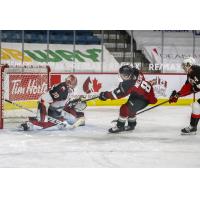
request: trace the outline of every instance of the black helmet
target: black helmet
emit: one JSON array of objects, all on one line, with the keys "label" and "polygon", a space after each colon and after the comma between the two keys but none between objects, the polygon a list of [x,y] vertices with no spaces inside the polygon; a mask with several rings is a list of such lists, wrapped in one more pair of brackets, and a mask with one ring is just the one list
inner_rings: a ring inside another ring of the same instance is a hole
[{"label": "black helmet", "polygon": [[135,68],[130,66],[131,65],[125,65],[121,67],[120,66],[119,73],[119,74],[123,81],[124,80],[132,80],[130,79],[136,80],[139,74],[139,70]]}]

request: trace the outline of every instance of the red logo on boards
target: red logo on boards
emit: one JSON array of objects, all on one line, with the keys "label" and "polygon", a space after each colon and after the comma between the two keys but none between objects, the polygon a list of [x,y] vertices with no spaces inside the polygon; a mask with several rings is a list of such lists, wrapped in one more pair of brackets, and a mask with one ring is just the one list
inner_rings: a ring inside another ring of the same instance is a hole
[{"label": "red logo on boards", "polygon": [[90,77],[89,76],[83,84],[83,91],[88,94],[92,92],[99,92],[100,88],[101,90],[102,84],[103,83],[99,83],[97,79],[95,77],[92,81]]},{"label": "red logo on boards", "polygon": [[48,88],[46,87],[48,86],[47,81],[47,76],[45,75],[29,75],[25,74],[27,75],[10,75],[9,78],[9,99],[12,100],[37,100],[43,93],[47,91]]}]

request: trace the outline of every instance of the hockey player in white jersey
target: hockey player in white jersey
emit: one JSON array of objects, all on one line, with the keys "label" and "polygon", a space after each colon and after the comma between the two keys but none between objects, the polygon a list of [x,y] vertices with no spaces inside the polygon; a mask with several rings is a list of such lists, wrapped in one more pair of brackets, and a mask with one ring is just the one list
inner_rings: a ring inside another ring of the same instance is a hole
[{"label": "hockey player in white jersey", "polygon": [[[44,94],[39,98],[38,103],[37,117],[29,117],[29,121],[25,122],[26,123],[21,124],[20,128],[23,130],[42,129],[49,128],[57,125],[58,129],[63,128],[68,124],[76,126],[83,125],[85,124],[85,120],[83,111],[86,107],[86,103],[85,102],[81,102],[81,100],[79,99],[72,100],[72,96],[75,88],[77,85],[77,78],[73,75],[72,74],[67,77],[65,81],[57,85],[54,85],[48,92]],[[56,119],[55,122],[51,119]]]}]

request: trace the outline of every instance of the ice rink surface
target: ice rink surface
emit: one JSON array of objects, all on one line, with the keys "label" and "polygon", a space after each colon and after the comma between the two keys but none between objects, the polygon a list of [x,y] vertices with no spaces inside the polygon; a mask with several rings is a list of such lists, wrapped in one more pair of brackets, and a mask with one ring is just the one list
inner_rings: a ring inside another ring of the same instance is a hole
[{"label": "ice rink surface", "polygon": [[200,132],[192,136],[180,136],[180,129],[188,125],[190,117],[191,109],[189,106],[170,107],[166,106],[161,106],[137,116],[138,123],[136,129],[132,132],[114,135],[112,134],[107,134],[107,129],[112,126],[111,121],[118,118],[118,107],[93,107],[87,108],[86,113],[87,125],[84,127],[79,127],[75,129],[71,129],[55,131],[44,130],[35,132],[20,132],[15,130],[16,124],[7,123],[5,129],[0,131],[0,167],[77,167],[81,168],[88,167],[104,167],[108,168],[113,167],[140,167],[144,168],[149,167],[200,167]]}]

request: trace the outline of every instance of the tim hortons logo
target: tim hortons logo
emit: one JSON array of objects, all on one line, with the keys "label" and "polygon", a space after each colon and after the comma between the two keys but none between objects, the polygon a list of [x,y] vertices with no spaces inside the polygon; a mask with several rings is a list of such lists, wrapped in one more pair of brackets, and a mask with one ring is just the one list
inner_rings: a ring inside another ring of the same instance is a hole
[{"label": "tim hortons logo", "polygon": [[92,81],[89,76],[84,83],[83,86],[83,91],[88,94],[92,92],[97,92],[101,89],[102,85],[102,83],[99,83],[97,79],[95,77]]},{"label": "tim hortons logo", "polygon": [[9,92],[10,99],[15,100],[34,100],[38,99],[40,95],[47,91],[47,83],[45,78],[43,77],[45,76],[37,75],[33,75],[29,76],[27,75],[22,77],[17,76],[19,77],[14,76],[13,78],[11,75],[10,80],[10,82],[9,87],[10,85]]}]

